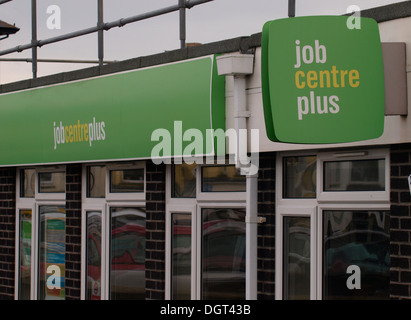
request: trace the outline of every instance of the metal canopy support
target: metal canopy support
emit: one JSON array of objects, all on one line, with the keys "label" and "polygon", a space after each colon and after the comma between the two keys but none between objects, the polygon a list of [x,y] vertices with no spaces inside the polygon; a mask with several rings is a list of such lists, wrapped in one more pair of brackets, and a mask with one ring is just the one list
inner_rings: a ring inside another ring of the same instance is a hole
[{"label": "metal canopy support", "polygon": [[288,16],[291,17],[295,17],[295,13],[296,9],[295,0],[289,0],[288,3]]},{"label": "metal canopy support", "polygon": [[[16,47],[0,51],[0,56],[12,53],[19,52],[32,48],[35,46],[39,47],[50,44],[54,43],[97,32],[100,30],[108,30],[115,27],[121,27],[127,24],[143,20],[173,12],[179,11],[180,7],[179,4],[155,10],[147,13],[120,19],[112,22],[104,23],[100,26],[92,27],[77,31],[63,35],[43,40],[32,41],[30,44],[20,45]],[[213,1],[215,0],[186,0],[186,8],[191,8],[197,5]]]},{"label": "metal canopy support", "polygon": [[178,0],[179,2],[179,6],[180,28],[180,46],[181,48],[185,48],[186,42],[186,1],[184,0]]},{"label": "metal canopy support", "polygon": [[[6,55],[11,53],[20,52],[28,49],[32,49],[33,78],[37,78],[37,48],[46,45],[98,32],[98,58],[100,67],[104,62],[104,32],[115,27],[122,27],[127,24],[178,11],[180,12],[180,44],[182,48],[185,47],[186,35],[186,9],[190,9],[195,6],[213,1],[215,0],[178,0],[178,4],[142,14],[120,19],[112,22],[104,23],[103,16],[103,0],[98,0],[98,19],[97,26],[88,28],[70,33],[42,40],[37,40],[37,5],[36,0],[31,0],[32,8],[32,38],[31,43],[0,51],[0,56]],[[0,5],[7,2],[12,1],[13,0],[0,0]]]},{"label": "metal canopy support", "polygon": [[[98,32],[98,55],[99,65],[102,66],[104,62],[103,60],[104,58],[104,31],[103,29],[99,29]],[[104,23],[104,17],[103,13],[104,7],[103,0],[98,0],[98,18],[97,27],[101,28]]]},{"label": "metal canopy support", "polygon": [[32,22],[32,67],[33,79],[37,78],[37,46],[35,45],[37,42],[37,0],[31,0]]}]

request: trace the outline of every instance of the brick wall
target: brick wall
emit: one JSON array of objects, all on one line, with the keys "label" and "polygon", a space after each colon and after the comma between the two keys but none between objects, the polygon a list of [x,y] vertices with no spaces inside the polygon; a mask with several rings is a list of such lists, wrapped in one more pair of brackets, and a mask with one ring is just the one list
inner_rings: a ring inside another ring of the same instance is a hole
[{"label": "brick wall", "polygon": [[258,183],[258,216],[265,217],[266,222],[258,226],[258,276],[257,299],[261,300],[274,299],[275,295],[275,170],[276,160],[275,153],[265,153],[260,155]]},{"label": "brick wall", "polygon": [[79,300],[81,295],[81,233],[81,192],[82,180],[81,176],[82,172],[82,167],[79,163],[75,165],[67,165],[66,170],[66,263],[65,278],[66,300]]},{"label": "brick wall", "polygon": [[0,300],[10,300],[14,299],[15,259],[15,223],[16,205],[15,201],[16,197],[16,170],[13,168],[8,168],[4,169],[0,169]]},{"label": "brick wall", "polygon": [[391,243],[390,247],[391,255],[391,278],[390,295],[392,299],[411,298],[411,272],[410,268],[411,264],[411,200],[410,193],[407,181],[407,177],[411,174],[411,144],[403,144],[401,145],[393,145],[391,148],[391,220],[390,233]]},{"label": "brick wall", "polygon": [[165,175],[166,169],[165,165],[154,165],[151,161],[147,161],[146,166],[146,254],[146,300],[165,300],[165,197],[166,193]]}]

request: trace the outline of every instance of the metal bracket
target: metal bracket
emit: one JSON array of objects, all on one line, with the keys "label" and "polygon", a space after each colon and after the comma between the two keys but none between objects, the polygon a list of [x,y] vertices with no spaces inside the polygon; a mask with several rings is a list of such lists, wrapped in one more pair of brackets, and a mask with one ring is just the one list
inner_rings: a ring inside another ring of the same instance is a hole
[{"label": "metal bracket", "polygon": [[248,223],[252,223],[261,224],[266,222],[266,218],[264,217],[254,217],[246,216],[245,218],[245,222]]},{"label": "metal bracket", "polygon": [[242,111],[244,112],[239,112],[233,117],[236,118],[250,118],[251,116],[251,112],[249,111]]}]

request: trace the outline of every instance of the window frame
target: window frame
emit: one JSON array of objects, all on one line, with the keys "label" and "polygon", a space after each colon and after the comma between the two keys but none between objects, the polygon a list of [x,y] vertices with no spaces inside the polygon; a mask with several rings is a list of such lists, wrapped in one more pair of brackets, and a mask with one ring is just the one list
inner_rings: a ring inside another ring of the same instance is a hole
[{"label": "window frame", "polygon": [[191,259],[192,263],[191,269],[192,273],[191,286],[191,300],[198,300],[202,299],[202,239],[201,225],[202,217],[201,209],[226,208],[237,208],[246,209],[246,196],[247,192],[201,192],[201,178],[202,168],[206,166],[218,166],[221,164],[198,164],[196,170],[196,198],[172,198],[172,168],[173,164],[166,166],[166,232],[165,236],[166,240],[166,263],[165,286],[165,300],[171,300],[172,296],[171,272],[172,254],[172,244],[171,215],[175,213],[191,213],[192,217],[192,255]]},{"label": "window frame", "polygon": [[[106,196],[105,198],[108,202],[113,201],[145,201],[146,187],[146,168],[145,161],[138,161],[140,162],[121,163],[113,164],[111,163],[106,165],[107,170],[106,171]],[[110,191],[111,179],[111,171],[120,170],[128,170],[131,169],[143,169],[144,182],[143,180],[144,187],[143,192],[121,192],[115,193]]]},{"label": "window frame", "polygon": [[316,258],[315,251],[317,248],[316,228],[317,224],[317,207],[309,205],[305,206],[283,206],[277,207],[276,214],[280,223],[276,223],[276,239],[281,241],[276,241],[276,252],[280,252],[276,254],[275,265],[275,269],[279,271],[275,273],[276,282],[275,293],[276,300],[282,300],[284,291],[283,275],[284,257],[284,217],[305,217],[310,219],[310,299],[315,299],[318,290],[317,285],[318,261]]},{"label": "window frame", "polygon": [[[111,250],[110,245],[111,237],[110,233],[111,225],[111,208],[118,207],[129,207],[146,208],[146,166],[145,161],[133,161],[122,163],[88,163],[83,165],[82,170],[82,238],[81,247],[82,245],[81,256],[82,265],[81,272],[81,299],[85,301],[86,297],[87,258],[86,241],[87,230],[86,226],[87,220],[86,213],[92,211],[100,211],[102,214],[102,228],[101,233],[102,237],[101,244],[101,258],[102,264],[101,269],[100,300],[110,300],[110,258]],[[110,170],[124,170],[133,169],[144,169],[144,192],[110,193]],[[87,197],[87,176],[88,168],[94,166],[106,166],[105,181],[105,197],[99,198]]]},{"label": "window frame", "polygon": [[[66,166],[32,167],[19,167],[16,171],[16,202],[15,221],[16,225],[15,248],[15,285],[14,294],[15,300],[20,300],[20,294],[19,290],[20,286],[19,280],[20,276],[20,210],[32,210],[32,215],[31,224],[32,229],[31,240],[31,270],[30,293],[30,300],[38,300],[39,296],[38,292],[39,284],[39,249],[40,241],[39,237],[40,221],[40,206],[66,206],[66,192],[62,193],[38,193],[39,181],[38,174],[46,172],[64,172],[66,175]],[[33,197],[22,197],[21,190],[22,186],[21,179],[22,170],[33,169],[35,170],[34,179],[35,192]]]},{"label": "window frame", "polygon": [[[319,203],[338,203],[343,201],[346,202],[357,202],[386,203],[390,198],[390,158],[388,149],[373,149],[369,150],[348,152],[343,152],[331,153],[333,152],[320,153],[316,160],[318,161],[317,168],[318,171],[317,176],[317,198]],[[324,188],[325,162],[345,161],[368,160],[377,160],[382,158],[385,162],[385,191],[325,191]],[[318,170],[320,168],[323,170]]]},{"label": "window frame", "polygon": [[[311,222],[315,221],[315,226],[311,225],[311,240],[314,240],[315,246],[311,242],[311,247],[314,251],[311,252],[311,261],[315,256],[315,266],[316,272],[314,276],[311,269],[311,277],[310,284],[312,284],[311,290],[311,299],[321,300],[323,297],[322,287],[323,283],[323,246],[322,242],[323,222],[323,212],[330,210],[343,210],[360,211],[364,210],[377,211],[390,211],[390,153],[388,148],[378,148],[374,149],[352,149],[332,151],[310,150],[298,152],[287,152],[276,154],[276,240],[281,239],[281,241],[276,241],[276,299],[279,300],[283,298],[282,294],[283,282],[283,245],[282,241],[283,231],[283,216],[298,216],[298,209],[311,208],[315,208],[315,213]],[[324,162],[330,161],[369,160],[374,159],[385,159],[385,191],[324,191]],[[316,197],[311,199],[307,198],[293,199],[283,198],[283,182],[284,172],[283,159],[287,157],[312,156],[317,156],[316,191]],[[313,279],[317,280],[314,285]]]}]

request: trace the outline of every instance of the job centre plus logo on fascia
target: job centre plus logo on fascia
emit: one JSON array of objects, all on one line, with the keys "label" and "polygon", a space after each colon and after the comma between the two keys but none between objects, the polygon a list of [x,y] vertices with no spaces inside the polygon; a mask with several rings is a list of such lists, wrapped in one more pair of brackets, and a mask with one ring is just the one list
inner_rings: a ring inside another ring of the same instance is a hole
[{"label": "job centre plus logo on fascia", "polygon": [[273,141],[314,144],[350,142],[377,138],[384,132],[384,76],[381,44],[377,22],[368,18],[361,18],[361,29],[351,29],[347,27],[347,17],[337,16],[319,16],[282,19],[266,23],[263,30],[262,47],[262,78],[264,111],[268,137]]}]

